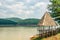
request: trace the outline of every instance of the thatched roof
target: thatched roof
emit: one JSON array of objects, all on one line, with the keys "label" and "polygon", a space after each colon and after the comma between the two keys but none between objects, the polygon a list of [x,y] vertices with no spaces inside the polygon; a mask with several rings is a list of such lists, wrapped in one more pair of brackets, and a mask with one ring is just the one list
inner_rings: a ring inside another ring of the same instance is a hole
[{"label": "thatched roof", "polygon": [[56,22],[54,21],[48,12],[46,12],[40,21],[38,25],[41,26],[57,26]]}]

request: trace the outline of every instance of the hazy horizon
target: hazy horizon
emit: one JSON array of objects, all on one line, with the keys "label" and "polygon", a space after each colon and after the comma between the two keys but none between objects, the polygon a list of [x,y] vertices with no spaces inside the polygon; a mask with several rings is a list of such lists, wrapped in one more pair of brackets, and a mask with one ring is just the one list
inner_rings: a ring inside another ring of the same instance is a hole
[{"label": "hazy horizon", "polygon": [[[14,18],[25,19],[42,19],[40,18],[25,18],[13,17],[8,17],[10,18]],[[5,18],[0,18],[1,19],[7,19]]]}]

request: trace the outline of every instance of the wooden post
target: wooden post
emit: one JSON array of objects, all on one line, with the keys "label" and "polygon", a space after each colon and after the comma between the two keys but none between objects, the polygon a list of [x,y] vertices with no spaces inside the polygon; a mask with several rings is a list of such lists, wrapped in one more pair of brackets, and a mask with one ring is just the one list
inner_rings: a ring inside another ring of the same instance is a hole
[{"label": "wooden post", "polygon": [[56,27],[54,26],[55,27],[54,31],[54,35],[56,35]]},{"label": "wooden post", "polygon": [[52,29],[52,37],[53,35],[53,27]]},{"label": "wooden post", "polygon": [[39,26],[38,29],[37,27],[39,37],[41,37],[40,33],[41,31]]},{"label": "wooden post", "polygon": [[48,38],[50,35],[50,25],[49,27],[49,28],[48,32],[49,30],[48,34]]},{"label": "wooden post", "polygon": [[44,25],[43,27],[43,39],[44,37]]},{"label": "wooden post", "polygon": [[56,35],[57,33],[57,27],[55,27],[56,29]]}]

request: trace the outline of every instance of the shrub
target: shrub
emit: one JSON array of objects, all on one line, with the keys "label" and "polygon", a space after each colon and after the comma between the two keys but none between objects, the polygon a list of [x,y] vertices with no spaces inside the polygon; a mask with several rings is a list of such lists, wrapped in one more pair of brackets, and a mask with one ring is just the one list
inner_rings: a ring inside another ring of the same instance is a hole
[{"label": "shrub", "polygon": [[36,38],[32,40],[41,40],[41,38],[39,37]]}]

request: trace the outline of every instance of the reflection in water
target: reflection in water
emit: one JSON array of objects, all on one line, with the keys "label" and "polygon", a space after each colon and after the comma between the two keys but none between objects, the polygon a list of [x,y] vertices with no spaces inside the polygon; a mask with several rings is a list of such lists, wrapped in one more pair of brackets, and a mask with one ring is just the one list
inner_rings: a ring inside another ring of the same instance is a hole
[{"label": "reflection in water", "polygon": [[37,27],[1,27],[0,30],[0,40],[29,40],[29,38],[37,33]]}]

